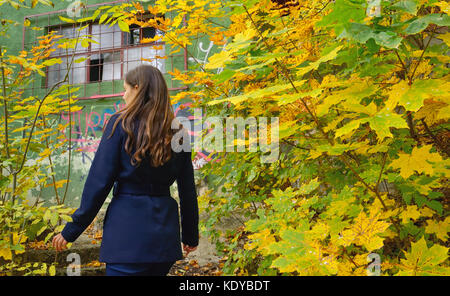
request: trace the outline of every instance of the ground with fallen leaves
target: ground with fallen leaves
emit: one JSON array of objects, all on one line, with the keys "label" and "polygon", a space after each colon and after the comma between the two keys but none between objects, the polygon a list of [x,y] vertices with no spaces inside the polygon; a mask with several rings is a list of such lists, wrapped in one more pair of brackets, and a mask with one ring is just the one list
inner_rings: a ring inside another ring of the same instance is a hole
[{"label": "ground with fallen leaves", "polygon": [[[225,259],[219,260],[219,262],[209,262],[200,266],[197,260],[187,257],[174,263],[168,274],[170,276],[218,276],[223,275],[222,268],[223,268]],[[95,226],[94,222],[83,232],[91,239],[90,243],[96,245],[100,245],[102,237],[102,230]],[[86,264],[79,265],[83,275],[83,270],[91,269],[98,270],[89,274],[100,275],[104,274],[105,263],[99,262],[97,259]],[[27,249],[42,250],[52,250],[51,239],[46,243],[39,241],[27,242]]]}]

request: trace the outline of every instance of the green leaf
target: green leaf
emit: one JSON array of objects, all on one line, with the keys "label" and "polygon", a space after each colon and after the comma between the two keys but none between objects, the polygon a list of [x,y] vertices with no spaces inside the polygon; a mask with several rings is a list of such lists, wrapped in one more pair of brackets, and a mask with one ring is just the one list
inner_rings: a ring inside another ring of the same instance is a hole
[{"label": "green leaf", "polygon": [[299,189],[299,193],[304,195],[308,194],[312,192],[319,187],[320,183],[318,180],[318,178],[316,178],[307,183],[302,185]]},{"label": "green leaf", "polygon": [[403,39],[402,37],[398,36],[395,32],[389,31],[383,31],[385,32],[376,33],[372,36],[377,44],[384,46],[388,48],[398,48],[398,47]]},{"label": "green leaf", "polygon": [[442,215],[443,211],[443,207],[442,205],[439,201],[435,200],[432,200],[428,201],[428,199],[425,203],[427,206],[436,211],[440,214]]},{"label": "green leaf", "polygon": [[212,78],[219,84],[222,83],[230,79],[230,78],[237,72],[229,69],[224,69],[221,73],[216,75]]},{"label": "green leaf", "polygon": [[366,43],[369,39],[373,38],[376,44],[389,48],[397,48],[403,39],[394,32],[390,31],[380,31],[382,32],[375,31],[370,27],[366,25],[357,23],[351,23],[345,26],[345,31],[341,35],[341,37],[346,37],[351,38],[361,43]]},{"label": "green leaf", "polygon": [[366,0],[356,0],[352,1],[346,0],[337,0],[331,6],[332,10],[329,14],[325,15],[321,20],[316,23],[317,26],[322,27],[332,27],[337,35],[338,37],[344,29],[344,25],[350,22],[362,22],[366,16],[365,9],[366,4]]},{"label": "green leaf", "polygon": [[416,34],[423,31],[431,23],[441,26],[449,26],[450,24],[450,17],[446,14],[441,15],[439,14],[429,14],[423,17],[420,17],[410,23],[409,26],[403,31],[407,34]]},{"label": "green leaf", "polygon": [[392,137],[390,130],[391,127],[398,128],[408,128],[406,120],[401,117],[401,115],[391,112],[385,109],[383,109],[375,115],[371,117],[367,118],[361,119],[361,123],[369,123],[371,128],[376,132],[380,142],[386,137]]},{"label": "green leaf", "polygon": [[24,251],[25,249],[23,245],[17,244],[16,245],[12,245],[10,246],[10,250],[19,251]]},{"label": "green leaf", "polygon": [[429,23],[421,18],[410,23],[410,25],[403,31],[407,34],[411,35],[416,34],[422,31],[427,27]]},{"label": "green leaf", "polygon": [[48,228],[47,225],[43,225],[45,226],[42,226],[36,234],[36,236],[38,236],[44,231]]},{"label": "green leaf", "polygon": [[416,15],[418,7],[417,9],[418,2],[416,1],[418,0],[402,0],[396,3],[391,6],[392,8],[396,8],[403,11],[407,12],[413,15]]}]

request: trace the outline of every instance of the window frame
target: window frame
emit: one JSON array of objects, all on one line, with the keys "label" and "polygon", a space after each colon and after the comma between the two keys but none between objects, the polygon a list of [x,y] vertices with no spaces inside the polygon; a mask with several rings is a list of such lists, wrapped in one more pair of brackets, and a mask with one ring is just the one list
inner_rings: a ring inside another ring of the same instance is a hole
[{"label": "window frame", "polygon": [[[85,66],[86,70],[84,82],[76,84],[83,84],[100,83],[104,81],[102,80],[90,81],[91,56],[96,54],[100,55],[103,53],[111,53],[120,52],[120,79],[113,79],[110,81],[118,80],[122,80],[124,76],[124,65],[126,61],[124,59],[125,50],[135,48],[143,47],[164,46],[166,43],[160,40],[148,43],[140,43],[130,44],[126,39],[131,34],[120,30],[118,31],[113,31],[113,37],[115,32],[120,32],[121,39],[120,43],[120,47],[114,47],[114,43],[112,48],[104,49],[92,50],[92,43],[84,50],[79,52],[77,51],[67,54],[52,55],[51,58],[68,58],[74,56],[74,60],[78,56],[87,58]],[[45,27],[46,33],[47,34],[55,28],[58,32],[64,28],[73,28],[74,31],[83,26],[80,24],[75,24],[64,23],[60,24],[56,24]],[[99,24],[98,20],[87,23],[87,35],[92,36],[92,28],[95,24],[100,26],[105,24]],[[46,67],[45,88],[49,89],[48,78],[48,73],[49,67]],[[142,40],[143,32],[144,27],[139,26],[139,40]],[[101,31],[99,35],[99,40],[102,35]],[[113,27],[118,25],[116,23]]]},{"label": "window frame", "polygon": [[[88,87],[96,82],[90,82],[86,80],[76,85],[83,87],[77,100],[85,100],[107,98],[122,96],[123,92],[122,88],[115,87],[116,83],[119,79],[113,77],[112,80],[96,81],[98,88],[98,92],[93,94],[87,94]],[[24,21],[38,22],[44,20],[48,24],[40,25],[45,30],[48,28],[74,27],[75,25],[80,28],[80,24],[61,23],[58,19],[58,15],[63,16],[67,13],[67,9],[60,9],[36,14],[32,14],[23,16]],[[177,69],[184,71],[188,71],[188,53],[186,47],[181,53],[167,54],[167,48],[165,52],[166,60],[164,75],[166,76],[170,71],[174,71],[176,68],[175,60],[181,58],[183,65],[176,63],[182,67]],[[22,51],[36,44],[36,37],[41,36],[40,34],[33,33],[29,27],[22,26]],[[123,56],[125,49],[129,48],[144,47],[148,47],[160,45],[165,45],[165,42],[160,41],[149,43],[144,43],[129,45],[127,47],[113,48],[106,50],[100,50],[96,52],[112,52],[119,50]],[[32,95],[38,92],[48,90],[48,75],[45,78],[33,80],[33,84],[29,89]],[[169,77],[167,82],[169,91],[187,90],[190,86],[179,84]],[[87,10],[96,9],[96,7],[103,5],[110,5],[123,3],[129,0],[114,0],[111,2],[105,2],[87,5],[85,7]],[[108,91],[102,91],[102,83],[112,82],[112,90]],[[124,57],[122,56],[120,63],[121,69],[120,80],[123,80],[124,74]],[[75,55],[88,57],[94,53],[85,51],[81,53],[75,53]],[[139,17],[143,15],[153,17],[148,11],[137,15],[138,21],[142,21]],[[171,16],[157,14],[156,16],[166,18]],[[94,24],[98,24],[98,20],[89,23],[90,27]],[[183,15],[183,22],[185,25],[186,19]],[[85,69],[89,69],[88,65],[84,65]],[[67,56],[71,55],[58,55],[58,57]],[[48,72],[47,66],[44,72]],[[166,62],[170,60],[170,64]]]}]

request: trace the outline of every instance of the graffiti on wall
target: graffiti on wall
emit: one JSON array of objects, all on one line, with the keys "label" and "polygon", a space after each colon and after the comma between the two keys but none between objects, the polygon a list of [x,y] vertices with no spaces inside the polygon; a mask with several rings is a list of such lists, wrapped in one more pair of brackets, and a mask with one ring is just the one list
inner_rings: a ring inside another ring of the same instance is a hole
[{"label": "graffiti on wall", "polygon": [[[81,157],[82,165],[91,164],[101,138],[104,123],[115,113],[123,108],[125,104],[118,101],[113,104],[113,107],[95,111],[87,108],[71,113],[71,120],[74,124],[72,130],[72,134],[70,138],[71,143],[70,148],[72,151],[77,153],[76,157]],[[190,103],[181,104],[179,103],[174,106],[174,113],[176,117],[184,117],[193,122],[194,121],[194,117],[189,110]],[[199,169],[210,160],[208,156],[209,152],[197,152],[193,162],[194,169]],[[60,118],[62,124],[69,124],[69,113],[63,113]],[[193,142],[198,135],[192,129],[189,133]],[[68,129],[66,129],[63,133],[66,140],[69,140]]]},{"label": "graffiti on wall", "polygon": [[[54,159],[55,171],[58,176],[67,176],[67,166],[69,159],[69,151],[71,151],[71,180],[66,204],[70,206],[78,207],[83,187],[103,133],[103,126],[113,114],[120,110],[125,106],[124,102],[120,99],[107,105],[102,105],[86,106],[82,109],[78,111],[70,113],[70,121],[72,121],[72,128],[70,136],[70,147],[66,144],[63,146],[68,148]],[[176,117],[183,117],[194,123],[195,117],[191,114],[190,103],[178,104],[173,106]],[[207,152],[197,152],[192,164],[195,170],[199,169],[210,160]],[[54,195],[53,188],[42,188],[41,195],[49,198]],[[69,124],[69,113],[67,112],[60,115],[59,120],[61,124]],[[69,127],[64,130],[59,132],[68,143],[69,137]],[[191,142],[198,136],[193,130],[190,130]],[[63,190],[59,193],[63,194]]]}]

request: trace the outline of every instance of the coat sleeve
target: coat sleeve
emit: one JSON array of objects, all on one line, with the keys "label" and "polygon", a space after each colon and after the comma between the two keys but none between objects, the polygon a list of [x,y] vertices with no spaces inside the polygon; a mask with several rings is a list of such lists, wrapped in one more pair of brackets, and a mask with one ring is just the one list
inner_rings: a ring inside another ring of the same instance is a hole
[{"label": "coat sleeve", "polygon": [[109,193],[118,175],[120,163],[120,156],[122,139],[120,123],[117,125],[113,135],[109,137],[114,123],[119,115],[115,113],[109,120],[102,136],[89,171],[84,187],[81,199],[80,207],[72,214],[72,222],[67,222],[61,233],[64,238],[69,242],[75,241],[91,223],[100,209]]},{"label": "coat sleeve", "polygon": [[199,236],[198,225],[199,219],[197,195],[195,184],[193,167],[191,157],[191,151],[183,152],[182,166],[179,174],[177,178],[178,193],[180,202],[181,225],[182,229],[181,233],[182,235],[182,242],[187,245],[192,246],[197,246],[199,241]]}]

